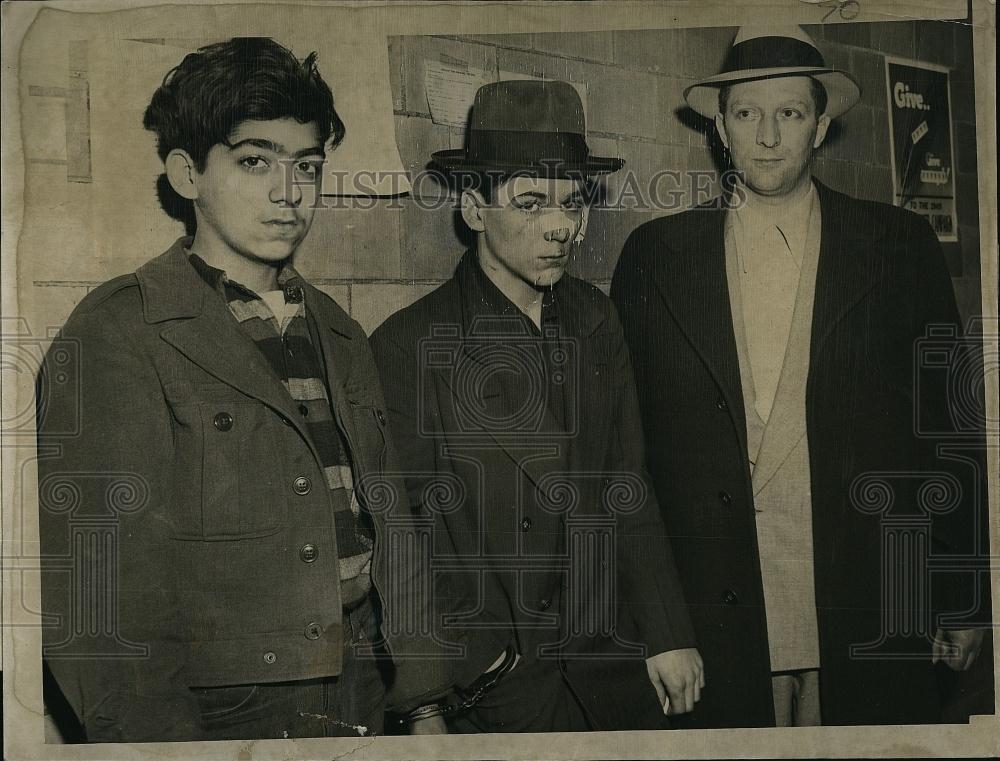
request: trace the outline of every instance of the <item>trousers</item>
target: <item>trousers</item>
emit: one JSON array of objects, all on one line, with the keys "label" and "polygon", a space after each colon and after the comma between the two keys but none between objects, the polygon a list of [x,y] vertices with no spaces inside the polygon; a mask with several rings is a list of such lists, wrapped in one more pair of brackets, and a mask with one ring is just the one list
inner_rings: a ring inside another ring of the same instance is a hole
[{"label": "trousers", "polygon": [[299,681],[201,688],[191,688],[198,700],[204,738],[209,740],[248,739],[270,739],[343,736],[368,736],[383,733],[385,698],[385,685],[378,662],[374,657],[359,655],[355,648],[374,641],[377,630],[372,603],[369,598],[351,611],[344,611],[344,663],[342,672],[337,676]]}]

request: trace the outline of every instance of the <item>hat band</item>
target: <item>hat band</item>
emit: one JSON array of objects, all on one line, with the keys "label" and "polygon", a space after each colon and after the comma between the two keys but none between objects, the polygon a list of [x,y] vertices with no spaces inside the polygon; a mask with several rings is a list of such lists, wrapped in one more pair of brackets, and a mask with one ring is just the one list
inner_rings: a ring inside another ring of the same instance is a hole
[{"label": "hat band", "polygon": [[822,68],[826,65],[820,52],[810,44],[793,38],[777,36],[763,36],[744,41],[732,47],[721,73],[773,68],[808,67]]},{"label": "hat band", "polygon": [[468,161],[475,163],[525,166],[532,166],[586,163],[590,152],[584,137],[581,133],[475,129],[470,130],[466,156]]}]

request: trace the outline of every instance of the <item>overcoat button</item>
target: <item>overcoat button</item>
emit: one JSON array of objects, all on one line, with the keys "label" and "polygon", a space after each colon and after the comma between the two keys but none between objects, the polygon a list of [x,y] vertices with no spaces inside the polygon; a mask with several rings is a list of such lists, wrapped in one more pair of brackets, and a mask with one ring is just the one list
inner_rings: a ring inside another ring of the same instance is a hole
[{"label": "overcoat button", "polygon": [[268,664],[273,664],[277,661],[277,657],[275,653],[271,651],[268,651],[263,654],[263,660]]},{"label": "overcoat button", "polygon": [[520,523],[521,530],[527,532],[532,526],[532,522],[530,518],[526,517]]},{"label": "overcoat button", "polygon": [[729,493],[724,491],[720,491],[718,495],[719,499],[723,505],[727,506],[731,505],[732,501],[732,497]]},{"label": "overcoat button", "polygon": [[305,637],[310,640],[316,640],[320,638],[322,634],[322,627],[317,622],[311,622],[306,625],[304,632]]},{"label": "overcoat button", "polygon": [[302,476],[295,478],[293,485],[293,489],[297,495],[305,495],[309,493],[311,489],[311,482],[309,478]]},{"label": "overcoat button", "polygon": [[727,409],[728,407],[726,400],[720,397],[716,402],[716,405],[718,409],[723,411]]},{"label": "overcoat button", "polygon": [[738,595],[732,590],[727,589],[723,592],[722,597],[723,602],[728,605],[733,605],[738,604],[739,600]]},{"label": "overcoat button", "polygon": [[219,412],[214,417],[213,423],[218,430],[223,432],[228,431],[232,428],[234,420],[231,414],[227,412]]},{"label": "overcoat button", "polygon": [[310,563],[314,562],[318,557],[318,548],[312,544],[305,544],[300,549],[300,557],[303,562]]},{"label": "overcoat button", "polygon": [[381,425],[385,425],[386,420],[384,414],[382,410],[376,410],[376,414],[378,421]]},{"label": "overcoat button", "polygon": [[551,606],[552,603],[551,600],[546,598],[540,601],[540,608],[543,610],[548,610]]}]

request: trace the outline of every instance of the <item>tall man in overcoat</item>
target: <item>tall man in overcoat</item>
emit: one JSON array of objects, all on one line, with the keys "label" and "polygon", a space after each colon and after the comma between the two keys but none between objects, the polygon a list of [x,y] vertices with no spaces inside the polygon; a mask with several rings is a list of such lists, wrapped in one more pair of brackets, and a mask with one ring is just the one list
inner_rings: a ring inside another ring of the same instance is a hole
[{"label": "tall man in overcoat", "polygon": [[[701,664],[650,482],[645,472],[631,364],[616,312],[607,297],[590,284],[564,274],[573,243],[582,229],[588,178],[619,169],[622,161],[588,154],[582,104],[574,88],[563,82],[503,81],[479,89],[473,106],[467,148],[434,154],[438,164],[463,179],[461,217],[476,239],[446,284],[389,318],[372,336],[372,346],[386,394],[391,431],[406,470],[410,506],[434,525],[433,564],[443,583],[436,591],[438,637],[449,642],[465,630],[467,646],[444,664],[451,671],[450,686],[413,716],[425,721],[444,719],[451,732],[661,728],[665,712],[678,715],[694,707],[702,683]],[[489,689],[468,691],[475,680]]]},{"label": "tall man in overcoat", "polygon": [[941,326],[954,334],[945,344],[958,368],[964,350],[953,292],[940,247],[930,226],[913,212],[840,194],[811,177],[810,162],[833,120],[856,103],[860,90],[850,75],[827,67],[811,40],[799,29],[741,29],[722,72],[690,86],[684,94],[692,109],[712,120],[741,178],[721,200],[640,226],[628,239],[616,269],[610,294],[620,313],[634,362],[649,464],[709,679],[688,725],[701,727],[932,722],[940,716],[933,662],[941,659],[954,669],[968,668],[980,647],[985,593],[974,571],[944,571],[940,561],[973,562],[982,545],[985,505],[981,449],[940,447],[959,431],[951,417],[945,371],[926,372],[918,362],[922,341]]}]

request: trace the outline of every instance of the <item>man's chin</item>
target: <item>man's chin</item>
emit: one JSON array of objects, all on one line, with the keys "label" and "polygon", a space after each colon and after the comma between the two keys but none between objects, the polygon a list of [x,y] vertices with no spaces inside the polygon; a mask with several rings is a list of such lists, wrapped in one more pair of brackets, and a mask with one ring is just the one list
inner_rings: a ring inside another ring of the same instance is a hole
[{"label": "man's chin", "polygon": [[263,263],[277,264],[288,259],[294,254],[298,247],[300,241],[268,241],[255,246],[252,254],[254,258]]},{"label": "man's chin", "polygon": [[756,194],[762,196],[780,196],[788,192],[787,184],[780,178],[760,178],[759,181],[748,181],[747,186]]},{"label": "man's chin", "polygon": [[542,271],[536,280],[535,284],[537,288],[544,289],[553,287],[562,277],[565,273],[565,267],[559,267],[557,268],[550,268]]}]

